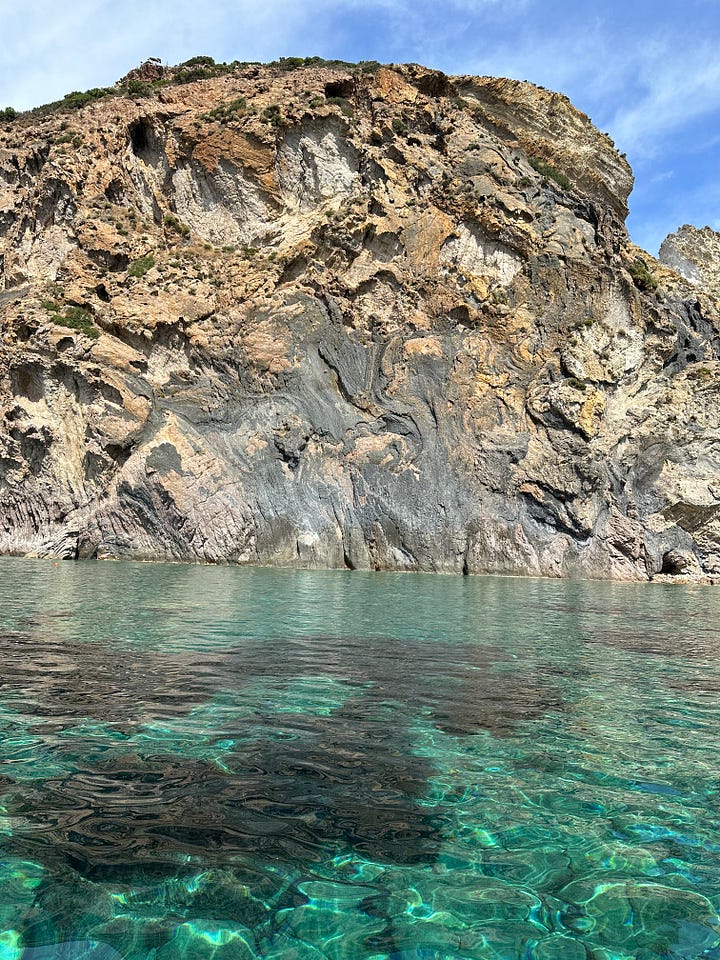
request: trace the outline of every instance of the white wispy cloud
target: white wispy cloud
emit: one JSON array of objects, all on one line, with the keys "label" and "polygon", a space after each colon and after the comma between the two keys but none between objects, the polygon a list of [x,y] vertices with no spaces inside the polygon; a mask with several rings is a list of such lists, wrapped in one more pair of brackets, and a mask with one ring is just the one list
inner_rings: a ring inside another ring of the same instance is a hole
[{"label": "white wispy cloud", "polygon": [[719,112],[720,66],[715,45],[708,43],[693,44],[693,49],[685,49],[670,41],[658,40],[641,53],[637,63],[636,95],[631,102],[622,104],[612,118],[611,125],[619,141],[637,156],[649,155],[660,149],[663,138],[687,126],[699,117]]},{"label": "white wispy cloud", "polygon": [[[153,4],[142,0],[126,0],[121,9],[109,0],[74,0],[70,11],[46,0],[31,0],[28,9],[15,8],[3,24],[3,42],[0,48],[0,102],[26,108],[76,89],[111,83],[148,56],[157,56],[172,63],[200,53],[244,59],[272,59],[286,48],[294,46],[302,35],[312,36],[314,43],[322,34],[321,23],[331,5],[330,0],[313,0],[305,6],[290,0],[275,0],[262,4],[247,0],[207,3],[201,9],[194,0],[162,0]],[[315,19],[315,30],[309,29]]]},{"label": "white wispy cloud", "polygon": [[655,174],[649,178],[649,183],[655,184],[664,182],[673,178],[675,171],[669,170],[667,171],[662,171]]},{"label": "white wispy cloud", "polygon": [[220,59],[269,60],[288,55],[317,55],[355,60],[416,61],[454,73],[480,73],[525,79],[565,93],[627,152],[639,179],[630,222],[642,242],[652,247],[657,237],[689,219],[718,223],[720,201],[714,189],[720,159],[712,166],[720,145],[720,20],[715,15],[719,0],[685,0],[684,5],[659,2],[649,18],[650,1],[605,0],[602,5],[585,0],[403,0],[203,0],[99,0],[26,0],[23,4],[0,0],[0,104],[23,109],[61,97],[71,90],[111,84],[146,57],[157,56],[172,64],[202,53]]},{"label": "white wispy cloud", "polygon": [[[23,109],[60,96],[70,90],[111,83],[144,58],[154,55],[172,63],[202,52],[228,59],[268,60],[287,53],[338,55],[337,46],[356,46],[356,59],[363,59],[373,49],[382,60],[438,60],[438,54],[470,24],[486,15],[506,21],[537,0],[445,0],[442,9],[427,0],[281,0],[210,0],[200,7],[195,0],[127,0],[120,4],[106,0],[74,0],[70,6],[60,7],[51,0],[31,0],[24,6],[14,5],[3,18],[3,42],[0,46],[0,101]],[[352,23],[350,33],[344,21]]]}]

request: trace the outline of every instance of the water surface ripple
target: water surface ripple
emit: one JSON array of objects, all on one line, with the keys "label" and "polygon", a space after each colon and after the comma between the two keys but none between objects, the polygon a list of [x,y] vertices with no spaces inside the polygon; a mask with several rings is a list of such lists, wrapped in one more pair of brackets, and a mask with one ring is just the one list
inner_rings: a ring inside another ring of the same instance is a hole
[{"label": "water surface ripple", "polygon": [[720,596],[713,588],[131,564],[71,564],[3,559],[0,567],[0,960],[251,960],[444,960],[452,957],[497,960],[720,960],[720,803],[718,799],[720,708]]}]

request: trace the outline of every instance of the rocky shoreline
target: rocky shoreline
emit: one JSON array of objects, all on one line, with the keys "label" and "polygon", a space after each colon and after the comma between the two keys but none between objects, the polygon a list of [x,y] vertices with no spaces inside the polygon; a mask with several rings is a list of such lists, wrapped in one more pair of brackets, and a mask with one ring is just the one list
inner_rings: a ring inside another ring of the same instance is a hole
[{"label": "rocky shoreline", "polygon": [[711,582],[720,577],[720,310],[716,234],[684,228],[682,242],[668,243],[661,263],[631,244],[624,225],[633,176],[625,159],[565,97],[519,81],[447,76],[421,67],[282,62],[278,64],[199,65],[134,77],[83,104],[59,105],[0,124],[0,553],[65,558],[117,558],[624,579]]}]

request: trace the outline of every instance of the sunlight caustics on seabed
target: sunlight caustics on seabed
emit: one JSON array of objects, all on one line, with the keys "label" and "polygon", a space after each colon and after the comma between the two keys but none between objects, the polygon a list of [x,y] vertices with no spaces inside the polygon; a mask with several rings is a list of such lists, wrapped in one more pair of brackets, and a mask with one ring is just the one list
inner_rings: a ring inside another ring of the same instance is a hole
[{"label": "sunlight caustics on seabed", "polygon": [[720,802],[718,798],[720,707],[720,596],[714,588],[136,564],[56,563],[4,559],[0,569],[0,960],[251,960],[444,960],[449,957],[515,960],[631,960],[720,958]]}]

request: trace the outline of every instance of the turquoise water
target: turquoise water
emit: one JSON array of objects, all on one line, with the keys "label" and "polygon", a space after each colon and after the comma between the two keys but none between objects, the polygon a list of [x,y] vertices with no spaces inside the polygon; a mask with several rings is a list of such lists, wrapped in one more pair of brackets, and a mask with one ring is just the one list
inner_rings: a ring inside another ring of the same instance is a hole
[{"label": "turquoise water", "polygon": [[0,573],[0,960],[251,960],[443,960],[449,958],[544,960],[720,958],[720,628],[718,588],[152,565],[37,562],[3,559]]}]

